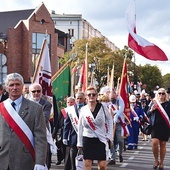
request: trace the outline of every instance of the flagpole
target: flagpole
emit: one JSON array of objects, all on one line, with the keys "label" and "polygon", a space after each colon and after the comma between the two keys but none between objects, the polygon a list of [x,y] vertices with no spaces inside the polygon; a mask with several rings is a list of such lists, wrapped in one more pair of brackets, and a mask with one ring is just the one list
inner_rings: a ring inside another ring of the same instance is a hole
[{"label": "flagpole", "polygon": [[53,75],[51,79],[51,81],[55,81],[53,80],[63,71],[65,67],[67,67],[70,62],[76,57],[76,54],[72,54],[68,61]]},{"label": "flagpole", "polygon": [[110,82],[110,72],[109,74],[110,70],[109,66],[108,65],[107,74],[107,86],[109,86]]},{"label": "flagpole", "polygon": [[86,64],[86,89],[88,86],[88,43],[86,43],[86,56],[85,60]]},{"label": "flagpole", "polygon": [[114,62],[112,68],[111,72],[110,85],[111,90],[114,89]]}]

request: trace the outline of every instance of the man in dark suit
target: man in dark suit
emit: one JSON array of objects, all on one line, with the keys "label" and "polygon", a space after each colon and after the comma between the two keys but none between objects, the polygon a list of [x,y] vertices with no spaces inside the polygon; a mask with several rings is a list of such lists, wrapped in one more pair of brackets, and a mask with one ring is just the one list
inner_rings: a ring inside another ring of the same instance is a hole
[{"label": "man in dark suit", "polygon": [[9,98],[6,100],[0,103],[0,126],[1,124],[0,133],[1,138],[0,143],[0,170],[30,170],[35,169],[40,170],[46,170],[45,164],[46,156],[46,149],[47,145],[46,130],[45,122],[42,110],[42,106],[23,97],[22,92],[23,87],[24,83],[23,78],[20,74],[16,73],[12,73],[7,76],[5,82],[6,89],[9,94]]},{"label": "man in dark suit", "polygon": [[[45,119],[46,126],[49,131],[51,132],[50,127],[49,119],[50,117],[52,105],[50,102],[42,98],[42,87],[41,85],[37,83],[34,83],[30,85],[29,88],[30,100],[31,100],[40,104],[41,105],[42,105],[43,112]],[[48,143],[47,148],[47,153],[46,157],[47,155],[46,163],[48,168],[52,167],[51,166],[51,155],[50,146]]]},{"label": "man in dark suit", "polygon": [[76,170],[75,162],[75,158],[77,154],[78,151],[77,146],[77,136],[76,125],[78,121],[79,113],[79,109],[84,105],[85,101],[85,94],[82,92],[77,92],[76,95],[76,104],[72,106],[66,107],[67,115],[64,121],[63,138],[63,144],[67,145],[66,150],[65,160],[64,165],[64,170]]},{"label": "man in dark suit", "polygon": [[0,102],[1,102],[7,99],[8,97],[8,93],[5,91],[4,90],[3,86],[4,85],[0,84]]}]

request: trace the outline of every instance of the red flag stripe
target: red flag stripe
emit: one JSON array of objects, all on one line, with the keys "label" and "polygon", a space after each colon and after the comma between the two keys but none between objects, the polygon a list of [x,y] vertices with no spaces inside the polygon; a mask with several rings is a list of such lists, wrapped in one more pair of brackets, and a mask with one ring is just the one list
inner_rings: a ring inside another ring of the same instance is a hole
[{"label": "red flag stripe", "polygon": [[127,28],[129,32],[128,42],[128,46],[136,52],[141,55],[148,59],[153,60],[157,60],[164,61],[168,60],[167,56],[165,54],[159,47],[143,38],[136,33],[136,23],[135,4],[135,0],[131,0],[128,9],[127,7],[126,16]]},{"label": "red flag stripe", "polygon": [[13,119],[9,114],[4,106],[4,104],[2,103],[0,104],[1,112],[2,115],[6,121],[14,131],[21,140],[25,145],[30,152],[35,162],[35,151],[29,139],[23,131]]}]

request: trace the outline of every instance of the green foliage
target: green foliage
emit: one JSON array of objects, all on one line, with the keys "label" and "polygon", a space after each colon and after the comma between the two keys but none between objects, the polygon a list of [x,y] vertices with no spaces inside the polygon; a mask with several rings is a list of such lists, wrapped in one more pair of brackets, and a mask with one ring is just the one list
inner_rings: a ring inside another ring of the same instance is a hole
[{"label": "green foliage", "polygon": [[140,76],[141,78],[142,83],[147,85],[147,86],[146,90],[149,91],[154,90],[157,85],[160,87],[163,87],[163,81],[162,77],[161,72],[157,66],[152,66],[149,64],[147,64],[143,66],[140,66],[141,72]]},{"label": "green foliage", "polygon": [[[162,77],[161,72],[157,66],[152,66],[148,64],[141,66],[142,65],[137,66],[134,62],[135,62],[135,57],[133,52],[128,46],[124,46],[124,49],[121,50],[119,49],[113,52],[110,48],[109,49],[105,43],[105,42],[104,38],[96,38],[96,37],[89,40],[85,39],[81,40],[76,40],[72,49],[70,52],[65,54],[64,57],[59,62],[63,64],[68,61],[68,60],[72,54],[76,54],[76,59],[71,62],[71,67],[73,67],[76,63],[81,69],[81,67],[86,55],[86,45],[88,42],[88,64],[96,63],[95,64],[95,69],[93,70],[95,73],[94,75],[96,79],[99,84],[99,88],[104,85],[104,81],[107,74],[108,66],[111,74],[111,70],[114,62],[114,84],[116,87],[117,79],[121,76],[124,58],[125,56],[127,59],[128,69],[129,73],[129,77],[130,81],[136,81],[142,82],[142,83],[147,85],[146,91],[154,90],[157,85],[161,87],[170,87],[170,74],[166,75],[167,76]],[[89,82],[91,77],[89,75]],[[90,68],[88,72],[91,72]]]},{"label": "green foliage", "polygon": [[163,84],[166,89],[170,87],[170,74],[167,74],[163,76]]}]

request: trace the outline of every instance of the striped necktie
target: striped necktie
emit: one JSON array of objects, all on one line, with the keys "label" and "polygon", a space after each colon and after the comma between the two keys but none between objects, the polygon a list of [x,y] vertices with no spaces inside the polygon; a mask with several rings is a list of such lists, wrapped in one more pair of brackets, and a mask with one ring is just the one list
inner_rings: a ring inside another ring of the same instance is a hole
[{"label": "striped necktie", "polygon": [[14,102],[13,102],[11,104],[14,109],[16,110],[15,105],[16,107],[16,103]]}]

